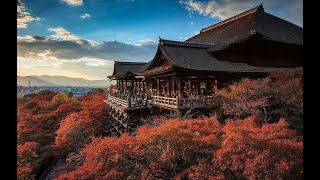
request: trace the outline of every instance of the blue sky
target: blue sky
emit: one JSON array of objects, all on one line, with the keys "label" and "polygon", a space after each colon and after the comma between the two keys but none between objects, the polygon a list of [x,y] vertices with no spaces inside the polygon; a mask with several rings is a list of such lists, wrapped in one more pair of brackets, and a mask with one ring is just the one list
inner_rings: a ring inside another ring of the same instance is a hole
[{"label": "blue sky", "polygon": [[[181,37],[191,37],[202,28],[210,25],[219,21],[218,17],[214,19],[196,14],[190,15],[178,1],[170,0],[159,1],[141,0],[92,0],[84,1],[83,5],[79,6],[73,6],[67,5],[58,0],[24,0],[25,6],[33,15],[41,18],[41,21],[31,21],[27,29],[18,29],[18,36],[29,35],[46,36],[52,34],[48,29],[58,27],[63,27],[69,31],[84,39],[89,39],[97,41],[107,41],[116,40],[124,43],[129,42],[136,44],[139,40],[148,39],[157,40],[159,36],[163,38],[177,40]],[[82,19],[79,17],[85,13],[90,14],[90,18]]]},{"label": "blue sky", "polygon": [[[263,1],[251,0],[219,0],[215,1],[185,0],[68,0],[19,0],[17,12],[18,14],[17,22],[18,62],[18,75],[62,75],[74,77],[80,77],[88,79],[102,79],[112,71],[112,60],[129,60],[136,61],[138,59],[129,54],[125,58],[120,55],[114,55],[117,50],[111,52],[110,47],[111,41],[117,41],[125,44],[123,45],[116,44],[117,48],[125,46],[134,52],[136,47],[139,52],[145,52],[148,55],[139,57],[142,61],[150,61],[155,50],[146,49],[143,45],[153,44],[155,49],[159,37],[166,39],[182,41],[196,34],[203,28],[209,26],[227,18],[259,5]],[[264,5],[265,11],[303,27],[302,16],[302,0],[264,0]],[[94,56],[90,52],[80,57],[70,57],[72,53],[82,52],[78,49],[78,45],[85,46],[82,42],[99,43],[108,42],[108,45],[103,46],[100,44],[99,48],[107,48],[106,53],[100,56]],[[68,48],[68,57],[62,55],[61,45],[61,41],[65,42],[70,41]],[[52,50],[47,41],[45,45],[41,42],[33,37],[41,37],[51,42]],[[97,70],[101,70],[103,66],[106,70],[93,75]],[[73,52],[71,46],[76,48]],[[52,72],[52,67],[57,68]],[[58,50],[60,57],[56,54]],[[71,44],[76,41],[77,44]]]}]

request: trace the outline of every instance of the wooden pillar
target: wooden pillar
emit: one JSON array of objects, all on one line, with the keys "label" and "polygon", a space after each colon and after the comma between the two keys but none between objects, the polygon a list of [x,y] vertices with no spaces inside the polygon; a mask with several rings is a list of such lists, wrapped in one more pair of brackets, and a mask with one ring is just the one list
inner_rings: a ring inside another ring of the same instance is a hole
[{"label": "wooden pillar", "polygon": [[198,79],[197,78],[195,86],[196,90],[196,94],[199,95],[200,93],[200,80]]},{"label": "wooden pillar", "polygon": [[214,93],[215,95],[218,89],[218,80],[214,80]]},{"label": "wooden pillar", "polygon": [[209,88],[209,82],[207,80],[205,83],[205,88],[208,92]]},{"label": "wooden pillar", "polygon": [[170,97],[171,95],[171,90],[170,79],[168,79],[167,82],[168,86],[167,87],[167,93]]},{"label": "wooden pillar", "polygon": [[123,94],[124,90],[124,84],[122,79],[121,81],[121,91]]},{"label": "wooden pillar", "polygon": [[131,89],[130,90],[132,94],[133,92],[134,84],[134,80],[132,78],[131,83]]},{"label": "wooden pillar", "polygon": [[178,97],[181,98],[182,98],[182,88],[184,88],[180,86],[182,86],[181,79],[178,79]]},{"label": "wooden pillar", "polygon": [[188,89],[189,95],[192,91],[192,81],[190,80],[188,81],[189,91]]},{"label": "wooden pillar", "polygon": [[146,82],[144,81],[142,81],[142,92],[146,91],[145,90],[145,86]]},{"label": "wooden pillar", "polygon": [[216,80],[214,81],[215,85],[214,87],[215,89],[214,88],[215,92],[216,94],[216,90],[223,88],[222,87],[222,85],[223,81],[219,79],[220,80]]},{"label": "wooden pillar", "polygon": [[220,89],[221,89],[223,84],[223,80],[222,79],[218,81],[217,82],[217,88]]},{"label": "wooden pillar", "polygon": [[157,95],[161,94],[160,93],[160,79],[155,80],[157,81]]},{"label": "wooden pillar", "polygon": [[119,80],[115,80],[117,81],[116,86],[116,87],[119,91]]},{"label": "wooden pillar", "polygon": [[127,89],[127,84],[128,86],[127,82],[127,79],[125,79],[125,92]]},{"label": "wooden pillar", "polygon": [[171,85],[172,90],[172,94],[175,94],[175,80],[170,81],[172,82],[172,87]]}]

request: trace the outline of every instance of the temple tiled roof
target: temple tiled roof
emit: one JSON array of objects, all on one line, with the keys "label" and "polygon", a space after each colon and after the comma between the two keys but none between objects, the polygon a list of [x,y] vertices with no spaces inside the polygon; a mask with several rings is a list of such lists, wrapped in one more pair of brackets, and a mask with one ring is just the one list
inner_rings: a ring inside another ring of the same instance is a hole
[{"label": "temple tiled roof", "polygon": [[157,54],[162,53],[172,64],[172,66],[166,65],[166,67],[162,68],[155,65],[159,59],[158,60],[159,56],[156,55],[145,71],[140,74],[149,74],[148,72],[158,73],[162,71],[166,71],[170,68],[175,66],[178,67],[187,69],[205,71],[228,72],[264,72],[277,71],[281,69],[275,68],[259,67],[253,66],[243,63],[235,63],[224,61],[219,60],[210,54],[208,50],[212,45],[203,44],[199,44],[195,46],[190,46],[190,43],[186,42],[171,41],[160,39]]},{"label": "temple tiled roof", "polygon": [[256,7],[208,27],[201,30],[200,33],[186,40],[186,42],[193,43],[200,43],[207,44],[216,45],[214,49],[220,49],[225,47],[231,44],[240,42],[246,40],[252,36],[257,35],[269,40],[286,43],[292,44],[303,45],[303,28],[300,27],[282,19],[265,12],[263,7],[264,6],[260,5]]},{"label": "temple tiled roof", "polygon": [[131,74],[135,74],[143,70],[144,70],[144,68],[147,63],[145,62],[125,62],[115,61],[114,66],[114,70],[112,75],[107,77],[111,79],[113,79],[111,78],[126,76],[124,75]]}]

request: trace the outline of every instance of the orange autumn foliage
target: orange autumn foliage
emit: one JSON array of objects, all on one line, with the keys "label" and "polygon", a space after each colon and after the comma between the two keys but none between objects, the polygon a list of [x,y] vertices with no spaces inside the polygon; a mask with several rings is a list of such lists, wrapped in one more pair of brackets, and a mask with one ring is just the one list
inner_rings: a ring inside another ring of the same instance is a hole
[{"label": "orange autumn foliage", "polygon": [[72,113],[65,119],[60,123],[60,127],[56,133],[57,135],[54,142],[53,147],[55,152],[55,156],[62,157],[67,155],[72,152],[76,151],[83,146],[91,141],[91,137],[95,136],[99,136],[103,134],[105,126],[107,114],[107,109],[106,104],[101,100],[105,97],[105,93],[98,93],[100,94],[91,95],[81,98],[81,104],[83,108],[79,113]]},{"label": "orange autumn foliage", "polygon": [[95,104],[102,103],[106,96],[106,92],[100,92],[102,93],[97,93],[93,95],[89,95],[83,96],[79,98],[80,103],[83,108],[87,108]]},{"label": "orange autumn foliage", "polygon": [[[292,120],[296,118],[295,122],[300,122],[303,114],[302,87],[302,70],[296,69],[282,73],[274,73],[265,79],[255,80],[246,79],[226,89],[220,91],[224,103],[223,110],[233,121],[229,120],[220,124],[215,117],[200,119],[181,120],[177,119],[162,119],[149,126],[139,127],[136,137],[125,134],[118,138],[114,137],[103,137],[107,121],[107,108],[103,100],[106,96],[105,92],[97,91],[77,99],[77,103],[66,103],[70,101],[59,101],[59,103],[51,103],[56,94],[51,92],[45,92],[28,96],[18,100],[18,153],[20,153],[18,160],[18,178],[23,179],[33,179],[42,172],[50,163],[50,159],[63,157],[67,157],[67,164],[56,168],[54,172],[54,179],[297,179],[301,179],[303,174],[302,159],[302,136],[298,136],[291,128]],[[261,116],[264,106],[267,111],[267,115],[274,119],[262,125]],[[282,118],[279,122],[280,117],[284,117],[286,123]],[[255,116],[255,118],[245,118]]]},{"label": "orange autumn foliage", "polygon": [[75,144],[80,141],[81,143],[81,138],[83,138],[83,132],[81,127],[80,127],[78,122],[79,116],[77,113],[72,113],[60,123],[60,127],[57,131],[56,133],[57,135],[54,142],[53,147],[55,152],[55,156],[62,156],[76,150],[79,146],[79,144]]},{"label": "orange autumn foliage", "polygon": [[[170,120],[165,122],[158,127],[143,127],[139,129],[137,135],[134,137],[125,134],[118,138],[95,138],[92,143],[86,146],[83,150],[86,157],[84,163],[73,171],[60,176],[58,179],[68,179],[78,177],[82,179],[124,179],[127,177],[142,179],[161,177],[173,177],[183,171],[184,169],[196,164],[198,159],[211,159],[214,151],[218,148],[218,140],[222,133],[220,125],[214,117],[213,118],[201,120],[188,120],[184,121],[178,120]],[[66,166],[73,166],[71,164]]]},{"label": "orange autumn foliage", "polygon": [[153,127],[140,127],[136,136],[131,136],[124,134],[118,138],[113,137],[101,138],[96,138],[81,151],[80,154],[75,155],[77,159],[82,159],[80,164],[75,165],[75,161],[69,160],[63,168],[64,172],[60,172],[56,179],[157,179],[272,179],[301,178],[303,173],[302,164],[302,138],[294,133],[283,120],[275,124],[262,124],[258,121],[252,118],[234,121],[228,121],[223,127],[214,116],[208,119],[196,120],[170,120],[162,122],[159,126]]},{"label": "orange autumn foliage", "polygon": [[242,119],[255,116],[265,123],[270,122],[277,122],[282,116],[289,123],[290,127],[296,130],[299,134],[303,134],[303,68],[295,68],[269,74],[269,76],[261,79],[243,79],[239,82],[233,84],[218,91],[217,94],[222,103],[221,108],[224,114],[227,118],[238,119]]},{"label": "orange autumn foliage", "polygon": [[229,120],[223,128],[224,133],[220,148],[216,153],[216,157],[213,162],[220,165],[221,169],[228,174],[229,178],[264,179],[298,179],[302,178],[303,172],[303,160],[302,153],[303,147],[302,136],[296,136],[294,131],[289,129],[287,123],[282,119],[276,124],[259,124],[255,118],[248,118],[244,120],[230,121]]},{"label": "orange autumn foliage", "polygon": [[33,160],[39,156],[36,153],[37,147],[38,149],[38,144],[35,142],[27,142],[21,145],[18,145],[17,150],[17,179],[22,180],[31,180],[35,179],[35,175],[33,171],[36,165]]},{"label": "orange autumn foliage", "polygon": [[221,107],[224,112],[224,114],[228,115],[233,118],[243,118],[253,116],[258,116],[261,114],[262,110],[267,104],[268,100],[268,96],[266,92],[266,89],[271,80],[268,78],[264,78],[262,79],[253,80],[249,79],[244,79],[240,82],[231,85],[226,88],[217,91],[217,95],[222,97],[223,101],[222,107]]},{"label": "orange autumn foliage", "polygon": [[[57,94],[50,91],[43,91],[29,96],[28,95],[18,100],[18,111],[17,136],[18,146],[23,145],[29,142],[33,142],[37,143],[38,150],[37,151],[38,157],[30,160],[30,164],[36,163],[38,165],[30,166],[24,166],[20,167],[20,174],[24,174],[37,175],[43,171],[52,160],[53,156],[51,145],[54,141],[56,135],[55,133],[59,126],[59,122],[65,118],[70,113],[79,111],[79,106],[75,106],[71,104],[67,104],[63,103],[58,106],[52,106],[51,101],[53,97]],[[27,156],[23,156],[21,158],[23,159]]]}]

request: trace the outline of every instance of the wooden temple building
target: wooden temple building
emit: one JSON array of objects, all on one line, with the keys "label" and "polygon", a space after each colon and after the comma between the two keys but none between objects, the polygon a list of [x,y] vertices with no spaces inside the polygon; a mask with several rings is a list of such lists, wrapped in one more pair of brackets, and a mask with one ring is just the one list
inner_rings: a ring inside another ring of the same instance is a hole
[{"label": "wooden temple building", "polygon": [[141,62],[115,62],[113,74],[107,78],[117,81],[117,88],[115,92],[109,93],[105,101],[108,105],[111,122],[115,136],[125,132],[133,132],[136,127],[142,123],[139,118],[150,115],[155,109],[167,110],[168,114],[173,112],[182,113],[190,109],[201,108],[209,108],[214,106],[213,100],[216,90],[244,77],[257,78],[266,76],[268,72],[277,71],[287,68],[303,66],[303,29],[291,23],[265,12],[263,6],[260,5],[254,8],[201,30],[200,33],[183,42],[160,39],[158,45],[157,51],[153,59],[147,63]]}]

